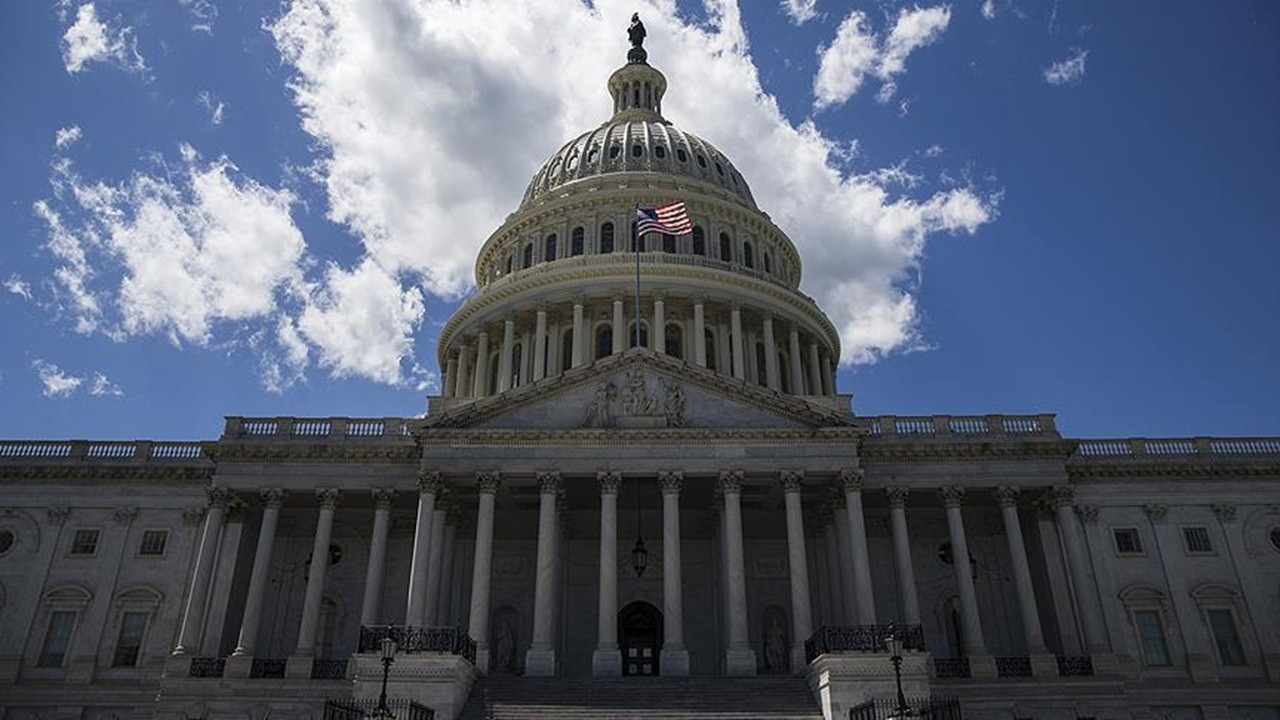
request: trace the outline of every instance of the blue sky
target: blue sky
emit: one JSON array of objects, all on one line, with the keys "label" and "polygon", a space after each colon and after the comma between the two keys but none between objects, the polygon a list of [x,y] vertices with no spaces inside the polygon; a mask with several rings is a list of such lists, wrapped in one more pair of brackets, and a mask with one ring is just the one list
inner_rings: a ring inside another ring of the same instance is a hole
[{"label": "blue sky", "polygon": [[8,3],[0,13],[0,74],[7,111],[0,115],[0,318],[7,339],[0,348],[0,438],[204,438],[218,435],[222,415],[399,415],[420,413],[436,371],[434,335],[468,287],[473,252],[517,202],[529,176],[563,141],[603,120],[609,104],[602,82],[625,54],[625,16],[639,8],[650,28],[651,60],[670,80],[666,114],[735,158],[763,208],[790,233],[806,260],[806,288],[835,318],[847,345],[839,381],[861,414],[1056,412],[1063,431],[1078,436],[1280,435],[1278,234],[1280,178],[1280,5],[1270,2],[1202,3],[973,1],[952,3],[840,2],[670,2],[504,4],[364,3],[293,0],[265,10],[260,3],[100,1],[59,3]]}]

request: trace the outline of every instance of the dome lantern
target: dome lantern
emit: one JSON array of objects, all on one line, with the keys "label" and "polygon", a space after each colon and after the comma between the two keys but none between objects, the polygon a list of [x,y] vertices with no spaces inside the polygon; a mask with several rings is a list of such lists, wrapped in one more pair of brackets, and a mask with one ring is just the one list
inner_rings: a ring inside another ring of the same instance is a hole
[{"label": "dome lantern", "polygon": [[627,63],[612,74],[608,82],[608,88],[614,100],[614,119],[666,122],[661,115],[661,100],[666,88],[666,80],[662,73],[647,64],[647,53],[642,45],[646,34],[643,24],[635,13],[628,31],[628,35],[632,46],[627,53]]}]

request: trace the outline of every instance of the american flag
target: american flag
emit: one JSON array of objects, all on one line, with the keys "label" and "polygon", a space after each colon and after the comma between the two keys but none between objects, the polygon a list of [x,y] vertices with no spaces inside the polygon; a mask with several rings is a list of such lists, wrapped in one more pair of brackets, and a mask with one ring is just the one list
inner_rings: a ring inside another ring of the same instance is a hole
[{"label": "american flag", "polygon": [[674,235],[686,235],[692,232],[693,227],[682,201],[658,207],[637,207],[636,222],[637,235],[642,235],[649,232],[659,232]]}]

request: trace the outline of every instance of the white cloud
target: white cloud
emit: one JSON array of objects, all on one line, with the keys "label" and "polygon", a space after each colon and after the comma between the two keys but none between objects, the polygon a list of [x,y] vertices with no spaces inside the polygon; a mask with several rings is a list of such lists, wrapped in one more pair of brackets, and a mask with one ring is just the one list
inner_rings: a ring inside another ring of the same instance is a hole
[{"label": "white cloud", "polygon": [[983,18],[989,20],[994,19],[996,12],[995,0],[983,0],[983,1],[980,7],[980,11]]},{"label": "white cloud", "polygon": [[209,0],[180,0],[181,5],[188,10],[192,18],[191,30],[197,32],[203,32],[207,34],[212,34],[213,24],[218,16],[218,8]]},{"label": "white cloud", "polygon": [[33,297],[30,285],[17,274],[13,274],[4,284],[5,289],[11,293],[19,296],[26,300],[30,301]]},{"label": "white cloud", "polygon": [[877,102],[887,103],[897,91],[896,77],[904,73],[906,60],[913,51],[936,41],[947,28],[951,11],[948,5],[926,8],[915,7],[902,9],[887,37],[880,41],[867,24],[866,15],[860,11],[852,11],[841,24],[832,43],[819,49],[819,68],[814,80],[815,110],[842,104],[858,92],[866,76],[871,75],[883,82],[877,96]]},{"label": "white cloud", "polygon": [[224,117],[225,103],[212,94],[208,91],[200,91],[197,95],[197,102],[203,107],[210,112],[210,121],[215,125],[221,125]]},{"label": "white cloud", "polygon": [[[706,24],[685,25],[668,0],[603,0],[588,6],[576,0],[512,4],[495,0],[355,3],[332,0],[294,0],[270,30],[295,76],[291,83],[304,127],[324,148],[318,172],[328,195],[330,218],[347,226],[362,242],[366,256],[350,270],[331,266],[297,321],[296,331],[318,350],[319,363],[337,374],[356,374],[383,380],[399,378],[400,360],[408,355],[424,312],[415,279],[429,292],[449,299],[470,289],[473,258],[483,240],[516,205],[532,172],[564,142],[607,117],[610,105],[604,80],[625,59],[625,28],[633,10],[648,24],[650,60],[670,79],[663,112],[678,125],[711,141],[733,158],[764,208],[798,243],[806,268],[804,287],[831,316],[844,340],[844,362],[870,362],[883,353],[918,345],[912,276],[929,235],[971,233],[994,217],[994,206],[966,186],[915,196],[894,194],[872,173],[846,173],[848,139],[829,138],[812,121],[794,126],[761,87],[735,3],[730,0],[706,0]],[[887,80],[898,74],[909,51],[938,37],[950,13],[944,8],[905,11],[881,47],[857,16],[846,18],[836,42],[855,51],[838,53],[841,67]],[[827,69],[835,97],[854,92],[847,75]]]},{"label": "white cloud", "polygon": [[126,70],[139,72],[146,69],[145,62],[137,50],[132,28],[127,26],[112,29],[98,18],[94,3],[85,3],[78,8],[75,22],[67,28],[62,39],[63,59],[67,72],[72,74],[82,71],[87,63],[98,62],[114,64]]},{"label": "white cloud", "polygon": [[1043,71],[1045,81],[1052,85],[1058,86],[1065,85],[1076,85],[1083,79],[1086,70],[1085,66],[1088,50],[1078,49],[1074,55],[1062,61],[1053,64]]},{"label": "white cloud", "polygon": [[816,0],[782,0],[782,5],[783,9],[795,25],[801,25],[812,19],[816,16]]},{"label": "white cloud", "polygon": [[[33,208],[37,216],[43,220],[48,228],[48,240],[44,246],[60,264],[55,269],[53,275],[60,298],[60,305],[74,317],[76,332],[89,333],[98,329],[103,312],[98,297],[88,286],[94,274],[89,262],[85,247],[78,235],[67,228],[60,214],[44,199],[34,203]],[[96,238],[91,231],[85,234],[87,242],[96,242]]]},{"label": "white cloud", "polygon": [[945,152],[944,147],[936,143],[926,148],[923,152],[924,156],[930,158],[935,158],[940,156]]},{"label": "white cloud", "polygon": [[53,398],[58,397],[69,397],[83,383],[83,378],[67,375],[56,365],[37,358],[32,364],[43,386],[42,393],[45,397]]},{"label": "white cloud", "polygon": [[79,125],[72,125],[70,126],[61,128],[55,132],[55,148],[58,150],[63,150],[78,141],[82,134]]},{"label": "white cloud", "polygon": [[120,397],[124,394],[119,385],[109,380],[107,376],[100,372],[94,372],[91,387],[89,392],[93,396],[97,396]]}]

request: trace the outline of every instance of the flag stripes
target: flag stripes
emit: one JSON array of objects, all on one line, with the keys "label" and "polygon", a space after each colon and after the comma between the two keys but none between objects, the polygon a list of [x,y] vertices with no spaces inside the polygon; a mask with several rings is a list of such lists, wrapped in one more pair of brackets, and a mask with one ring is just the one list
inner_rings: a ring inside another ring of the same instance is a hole
[{"label": "flag stripes", "polygon": [[686,235],[692,232],[693,227],[687,213],[683,201],[656,207],[648,207],[636,206],[636,231],[638,236],[650,232],[658,232],[673,235]]}]

